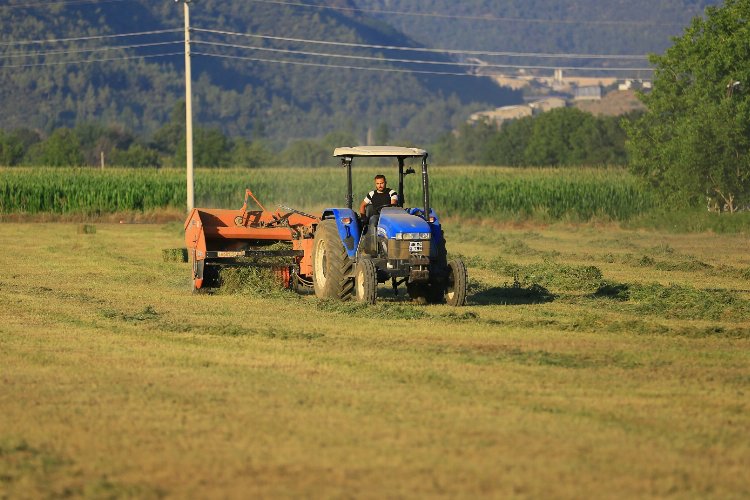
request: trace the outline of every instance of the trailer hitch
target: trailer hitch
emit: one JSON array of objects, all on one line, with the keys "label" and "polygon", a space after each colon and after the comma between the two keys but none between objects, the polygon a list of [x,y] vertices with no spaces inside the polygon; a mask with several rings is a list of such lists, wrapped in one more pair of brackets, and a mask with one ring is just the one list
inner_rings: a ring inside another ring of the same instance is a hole
[{"label": "trailer hitch", "polygon": [[246,188],[244,201],[243,206],[239,209],[244,214],[239,216],[235,217],[234,222],[236,226],[248,226],[250,218],[250,213],[252,213],[248,211],[248,197],[252,198],[258,206],[264,212],[266,211],[262,204],[259,202],[250,189]]}]

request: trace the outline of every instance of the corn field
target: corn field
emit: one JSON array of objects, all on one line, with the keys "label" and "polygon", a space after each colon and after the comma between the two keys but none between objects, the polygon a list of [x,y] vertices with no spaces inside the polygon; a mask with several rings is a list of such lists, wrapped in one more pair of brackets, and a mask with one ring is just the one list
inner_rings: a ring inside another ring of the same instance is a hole
[{"label": "corn field", "polygon": [[[430,169],[431,204],[439,214],[502,219],[521,217],[569,218],[587,220],[595,216],[624,220],[655,207],[655,196],[634,177],[622,169],[608,168],[525,169],[492,167],[436,167]],[[16,213],[95,214],[180,208],[186,205],[186,184],[184,171],[176,169],[147,170],[143,169],[78,169],[0,168],[0,214]],[[277,203],[308,211],[315,211],[327,206],[345,206],[346,175],[343,168],[265,168],[261,169],[200,169],[195,171],[195,205],[199,207],[239,208],[242,204],[245,188],[249,187],[267,209],[274,209]],[[374,174],[382,172],[388,176],[390,188],[398,189],[395,167],[354,166],[354,204],[356,208],[366,192],[372,189]],[[421,206],[421,176],[417,167],[417,174],[406,176],[404,192],[407,206]]]}]

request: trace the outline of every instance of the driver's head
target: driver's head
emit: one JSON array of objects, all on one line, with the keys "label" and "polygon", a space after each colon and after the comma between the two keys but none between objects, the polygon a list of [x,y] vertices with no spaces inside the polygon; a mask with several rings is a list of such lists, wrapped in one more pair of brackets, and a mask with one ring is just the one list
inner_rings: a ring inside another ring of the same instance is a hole
[{"label": "driver's head", "polygon": [[375,176],[374,181],[375,179],[375,187],[378,192],[383,192],[386,188],[387,183],[386,178],[384,175],[380,174]]}]

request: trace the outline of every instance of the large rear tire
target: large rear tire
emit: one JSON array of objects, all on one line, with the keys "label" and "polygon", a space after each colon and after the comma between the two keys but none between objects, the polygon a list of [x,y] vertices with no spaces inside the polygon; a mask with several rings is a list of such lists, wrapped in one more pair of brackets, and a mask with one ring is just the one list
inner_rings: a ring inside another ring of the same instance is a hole
[{"label": "large rear tire", "polygon": [[454,259],[448,262],[448,280],[445,293],[446,304],[453,306],[462,306],[466,304],[468,276],[465,265],[461,259]]},{"label": "large rear tire", "polygon": [[352,276],[352,261],[348,256],[338,233],[335,220],[323,220],[318,225],[315,233],[312,257],[313,261],[313,280],[315,293],[318,298],[345,300],[351,297],[354,286]]}]

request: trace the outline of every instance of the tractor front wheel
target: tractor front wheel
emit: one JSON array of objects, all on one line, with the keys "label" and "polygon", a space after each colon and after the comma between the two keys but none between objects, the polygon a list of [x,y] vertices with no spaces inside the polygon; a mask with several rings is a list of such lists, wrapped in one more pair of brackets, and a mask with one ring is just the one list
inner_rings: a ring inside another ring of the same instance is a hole
[{"label": "tractor front wheel", "polygon": [[358,263],[355,271],[354,286],[354,291],[357,301],[372,304],[376,303],[378,281],[376,268],[373,262],[368,259],[363,259]]},{"label": "tractor front wheel", "polygon": [[467,287],[468,277],[465,265],[461,259],[454,259],[448,262],[448,280],[445,292],[446,304],[453,306],[461,306],[465,305],[467,293]]},{"label": "tractor front wheel", "polygon": [[312,256],[313,260],[313,278],[315,294],[319,298],[346,300],[351,296],[353,289],[353,281],[351,277],[352,263],[339,236],[335,220],[323,220],[318,225],[315,233]]}]

